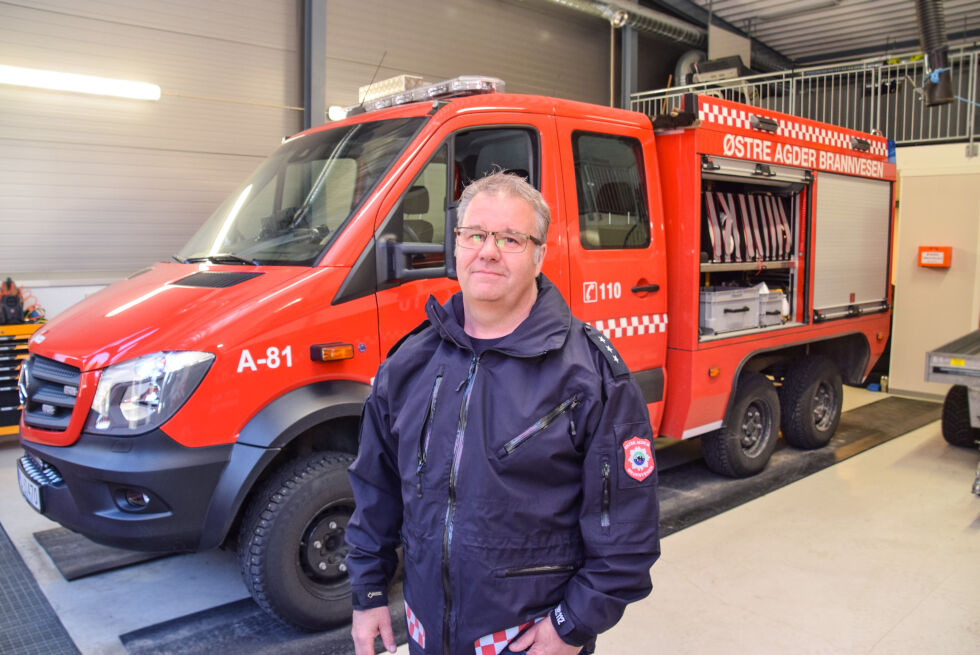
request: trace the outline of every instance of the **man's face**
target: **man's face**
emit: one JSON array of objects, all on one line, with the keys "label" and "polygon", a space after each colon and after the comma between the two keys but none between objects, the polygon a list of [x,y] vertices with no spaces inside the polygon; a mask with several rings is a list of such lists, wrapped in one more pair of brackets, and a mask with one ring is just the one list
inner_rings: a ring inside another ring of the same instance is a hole
[{"label": "man's face", "polygon": [[[493,238],[487,238],[480,249],[469,249],[456,246],[457,274],[464,298],[471,301],[500,303],[504,307],[516,306],[525,295],[533,293],[536,277],[540,272],[544,257],[543,246],[540,261],[535,261],[535,244],[529,241],[524,251],[519,253],[504,253],[499,250]],[[534,209],[524,199],[480,193],[472,199],[461,222],[461,226],[480,228],[491,232],[510,231],[536,236]]]}]

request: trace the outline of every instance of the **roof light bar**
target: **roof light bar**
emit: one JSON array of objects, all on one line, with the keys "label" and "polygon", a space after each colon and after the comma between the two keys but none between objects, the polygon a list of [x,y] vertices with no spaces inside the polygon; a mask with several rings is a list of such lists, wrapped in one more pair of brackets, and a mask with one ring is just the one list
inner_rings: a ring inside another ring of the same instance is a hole
[{"label": "roof light bar", "polygon": [[364,112],[371,112],[390,107],[422,101],[439,100],[486,93],[503,92],[505,85],[504,81],[498,78],[484,76],[464,75],[458,77],[382,96],[355,106],[348,107],[346,111],[347,115]]}]

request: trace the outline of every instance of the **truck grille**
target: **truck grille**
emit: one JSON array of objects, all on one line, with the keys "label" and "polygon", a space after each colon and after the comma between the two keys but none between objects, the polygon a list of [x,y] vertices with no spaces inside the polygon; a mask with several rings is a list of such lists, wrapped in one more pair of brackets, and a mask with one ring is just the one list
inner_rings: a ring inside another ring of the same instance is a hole
[{"label": "truck grille", "polygon": [[23,409],[24,424],[41,429],[53,431],[65,431],[69,424],[76,401],[80,380],[80,369],[50,359],[33,355],[22,365],[26,371],[26,396]]}]

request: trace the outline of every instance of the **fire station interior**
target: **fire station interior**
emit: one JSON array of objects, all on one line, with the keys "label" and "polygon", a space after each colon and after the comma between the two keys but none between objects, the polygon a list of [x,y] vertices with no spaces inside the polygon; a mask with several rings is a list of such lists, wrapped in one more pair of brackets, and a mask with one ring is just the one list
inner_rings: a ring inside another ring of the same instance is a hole
[{"label": "fire station interior", "polygon": [[[182,0],[0,1],[0,310],[0,564],[0,654],[354,653],[349,623],[309,632],[271,617],[250,596],[233,544],[198,552],[139,552],[100,545],[46,517],[25,465],[21,413],[28,345],[34,333],[86,298],[176,254],[223,201],[237,214],[231,194],[287,138],[418,86],[475,74],[500,79],[505,92],[566,99],[647,113],[657,138],[706,126],[705,116],[683,116],[684,93],[766,107],[882,139],[881,163],[895,177],[825,175],[814,166],[750,162],[739,154],[691,156],[688,170],[660,169],[662,186],[692,179],[690,241],[665,248],[689,248],[697,262],[683,275],[699,325],[686,348],[700,353],[856,317],[891,315],[885,352],[842,386],[837,430],[824,446],[793,448],[783,434],[762,471],[745,477],[719,474],[702,452],[703,429],[685,439],[655,438],[662,555],[651,571],[653,590],[598,639],[597,653],[975,653],[980,642],[980,337],[980,274],[980,13],[974,0],[801,1],[763,0],[359,0],[217,0],[201,4]],[[445,268],[446,213],[467,181],[501,168],[538,186],[561,184],[559,173],[543,168],[536,130],[501,125],[459,133],[431,156],[401,199],[378,217],[377,239],[413,244],[403,268],[422,277]],[[648,246],[659,224],[684,219],[648,210],[633,148],[614,138],[574,142],[576,167],[562,197],[579,202],[577,236],[585,253]],[[346,172],[308,164],[326,155],[297,150],[295,159],[313,173],[347,179],[348,191],[327,199],[325,213],[310,217],[309,237],[326,245],[342,229],[331,213],[365,193]],[[877,272],[870,295],[810,304],[818,291],[871,266]],[[256,236],[305,200],[289,190],[275,199],[282,211],[254,218]],[[391,594],[398,653],[408,654],[410,641],[397,582]],[[782,393],[783,368],[761,369],[767,385]],[[346,263],[371,278],[376,265],[373,254]],[[820,218],[828,206],[841,206],[837,222]],[[857,136],[850,144],[859,157],[869,144]],[[390,279],[366,294],[398,290]]]}]

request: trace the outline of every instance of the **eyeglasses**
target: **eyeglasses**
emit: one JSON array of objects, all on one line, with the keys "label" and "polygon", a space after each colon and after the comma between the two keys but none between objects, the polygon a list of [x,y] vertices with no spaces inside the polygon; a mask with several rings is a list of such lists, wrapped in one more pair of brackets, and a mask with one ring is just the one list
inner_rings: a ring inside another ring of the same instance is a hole
[{"label": "eyeglasses", "polygon": [[492,237],[497,248],[503,253],[520,253],[525,250],[529,241],[538,246],[544,245],[541,240],[531,235],[512,231],[488,231],[483,229],[470,227],[455,227],[454,231],[456,235],[456,242],[460,247],[468,249],[481,249],[488,237]]}]

